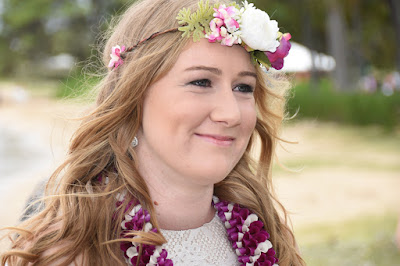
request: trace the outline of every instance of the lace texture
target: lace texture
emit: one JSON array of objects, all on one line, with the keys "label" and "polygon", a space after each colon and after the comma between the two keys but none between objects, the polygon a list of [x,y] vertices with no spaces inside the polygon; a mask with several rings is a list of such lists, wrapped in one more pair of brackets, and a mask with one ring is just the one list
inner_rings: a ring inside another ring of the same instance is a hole
[{"label": "lace texture", "polygon": [[216,214],[211,221],[198,228],[180,231],[160,230],[168,242],[161,246],[168,251],[168,258],[173,260],[174,266],[181,266],[185,265],[198,266],[212,265],[219,266],[228,266],[239,265],[236,255],[227,237],[226,229]]}]

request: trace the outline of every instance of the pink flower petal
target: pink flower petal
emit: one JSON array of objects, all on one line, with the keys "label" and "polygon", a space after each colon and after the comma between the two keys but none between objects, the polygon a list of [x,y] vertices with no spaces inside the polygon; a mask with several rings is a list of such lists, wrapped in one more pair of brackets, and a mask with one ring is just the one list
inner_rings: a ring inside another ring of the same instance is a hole
[{"label": "pink flower petal", "polygon": [[119,65],[123,64],[123,61],[121,57],[121,53],[125,51],[126,47],[124,46],[121,47],[118,45],[112,47],[112,52],[110,55],[111,58],[109,62],[108,67],[111,68],[115,67],[116,69]]},{"label": "pink flower petal", "polygon": [[230,17],[234,17],[237,13],[238,10],[233,6],[230,6],[225,9],[227,13],[229,16]]},{"label": "pink flower petal", "polygon": [[232,32],[238,29],[239,29],[239,23],[235,20],[231,18],[229,18],[225,20],[225,24],[230,32]]},{"label": "pink flower petal", "polygon": [[215,18],[211,21],[214,21],[216,25],[218,28],[222,26],[223,26],[224,22],[222,19],[218,18]]},{"label": "pink flower petal", "polygon": [[270,62],[272,67],[278,70],[282,69],[284,62],[284,56],[285,58],[288,54],[291,47],[291,43],[288,41],[291,39],[291,35],[288,33],[282,35],[280,42],[280,44],[274,53],[269,52],[265,52]]}]

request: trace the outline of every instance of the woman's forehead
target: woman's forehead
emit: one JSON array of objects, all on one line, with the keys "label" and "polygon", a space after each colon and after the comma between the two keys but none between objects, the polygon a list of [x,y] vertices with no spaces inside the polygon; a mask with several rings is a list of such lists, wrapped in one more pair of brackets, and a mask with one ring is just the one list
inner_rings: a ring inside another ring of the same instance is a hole
[{"label": "woman's forehead", "polygon": [[211,43],[204,39],[197,42],[190,41],[181,53],[174,67],[181,70],[196,66],[202,66],[218,68],[222,71],[236,72],[251,71],[255,73],[255,67],[248,52],[242,47],[238,45],[234,45],[231,47],[221,45],[217,43]]}]

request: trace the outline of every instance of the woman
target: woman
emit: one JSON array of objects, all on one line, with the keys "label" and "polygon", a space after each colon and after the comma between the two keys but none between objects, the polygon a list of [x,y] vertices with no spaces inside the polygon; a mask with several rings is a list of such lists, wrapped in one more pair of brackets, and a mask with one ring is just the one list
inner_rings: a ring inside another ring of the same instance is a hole
[{"label": "woman", "polygon": [[[46,198],[44,209],[21,225],[12,250],[3,255],[3,264],[24,265],[31,263],[39,265],[229,265],[304,265],[297,251],[294,238],[286,222],[286,212],[274,196],[271,181],[271,165],[280,125],[284,116],[285,90],[287,83],[283,80],[273,79],[260,68],[260,64],[281,68],[288,51],[290,35],[280,35],[276,22],[269,19],[268,15],[245,2],[242,9],[234,4],[212,3],[201,1],[149,0],[139,2],[128,9],[114,28],[105,46],[103,61],[110,69],[99,86],[100,90],[95,110],[87,116],[73,138],[67,160],[56,171],[49,182],[47,192],[51,197]],[[276,205],[282,210],[283,218],[279,215]]]}]

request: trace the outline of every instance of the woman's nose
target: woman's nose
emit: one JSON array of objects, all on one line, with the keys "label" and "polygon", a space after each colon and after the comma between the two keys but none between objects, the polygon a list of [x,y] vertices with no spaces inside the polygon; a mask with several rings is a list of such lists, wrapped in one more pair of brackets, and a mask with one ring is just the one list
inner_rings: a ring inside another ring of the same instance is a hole
[{"label": "woman's nose", "polygon": [[229,86],[229,89],[218,90],[215,96],[214,103],[214,107],[210,115],[211,120],[215,122],[222,123],[228,127],[233,127],[241,123],[241,111],[238,100],[235,95],[233,90]]}]

